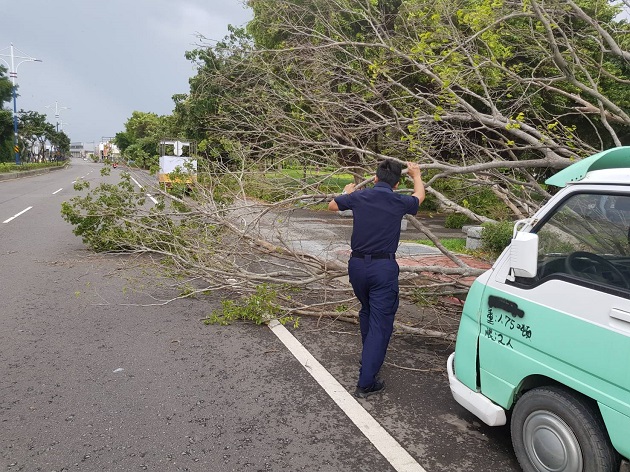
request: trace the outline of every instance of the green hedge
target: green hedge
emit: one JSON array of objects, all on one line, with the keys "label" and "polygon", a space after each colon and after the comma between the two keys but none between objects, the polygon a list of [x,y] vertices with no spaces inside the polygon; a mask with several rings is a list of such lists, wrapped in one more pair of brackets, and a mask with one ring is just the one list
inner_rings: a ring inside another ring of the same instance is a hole
[{"label": "green hedge", "polygon": [[514,221],[501,221],[496,223],[484,223],[481,238],[482,248],[496,256],[500,255],[503,250],[510,244],[514,226]]},{"label": "green hedge", "polygon": [[21,172],[38,169],[52,167],[58,167],[63,166],[66,162],[47,162],[43,163],[25,163],[18,165],[14,163],[0,163],[0,173]]}]

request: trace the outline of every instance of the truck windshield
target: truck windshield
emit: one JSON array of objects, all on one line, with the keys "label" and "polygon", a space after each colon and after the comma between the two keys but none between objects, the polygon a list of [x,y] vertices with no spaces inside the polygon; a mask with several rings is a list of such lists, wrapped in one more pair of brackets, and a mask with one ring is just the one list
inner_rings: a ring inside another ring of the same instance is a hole
[{"label": "truck windshield", "polygon": [[601,284],[630,289],[630,197],[621,195],[587,194],[574,194],[562,203],[548,220],[536,231],[539,237],[538,271],[536,281],[559,273],[567,274]]}]

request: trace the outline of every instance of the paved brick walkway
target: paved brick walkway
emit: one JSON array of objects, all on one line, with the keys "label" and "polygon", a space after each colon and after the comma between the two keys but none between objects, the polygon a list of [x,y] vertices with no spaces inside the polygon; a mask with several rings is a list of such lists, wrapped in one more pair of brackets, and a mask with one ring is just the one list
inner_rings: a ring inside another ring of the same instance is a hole
[{"label": "paved brick walkway", "polygon": [[[411,256],[397,259],[400,267],[420,267],[424,266],[457,267],[457,265],[449,258],[441,254],[437,255]],[[444,281],[453,281],[455,278],[459,284],[470,286],[477,276],[461,276],[452,274],[446,275],[442,275],[431,272],[425,274],[428,278]],[[491,264],[467,255],[459,255],[458,257],[466,264],[471,267],[477,269],[482,269],[486,270],[490,268]]]},{"label": "paved brick walkway", "polygon": [[[416,266],[432,266],[457,267],[457,265],[449,258],[441,254],[439,255],[427,255],[409,256],[397,259],[400,266],[407,266],[411,267]],[[481,269],[487,269],[491,267],[491,264],[467,255],[459,255],[458,257],[465,263],[471,267]]]}]

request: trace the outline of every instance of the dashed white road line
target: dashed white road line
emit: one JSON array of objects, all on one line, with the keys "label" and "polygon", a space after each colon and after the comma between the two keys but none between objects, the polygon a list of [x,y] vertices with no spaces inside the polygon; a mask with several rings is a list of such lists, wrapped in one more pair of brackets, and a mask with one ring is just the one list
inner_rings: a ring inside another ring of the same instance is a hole
[{"label": "dashed white road line", "polygon": [[25,213],[34,207],[30,206],[29,207],[25,209],[11,217],[4,221],[3,220],[3,224],[6,223],[8,223],[14,219]]},{"label": "dashed white road line", "polygon": [[[144,188],[135,178],[131,177],[131,179],[142,191]],[[154,198],[151,194],[147,193],[146,192],[146,196],[150,198],[154,203],[154,204],[158,204],[158,200]]]},{"label": "dashed white road line", "polygon": [[64,189],[62,188],[59,189],[52,193],[52,195],[54,195],[58,193]]},{"label": "dashed white road line", "polygon": [[283,325],[274,319],[269,325],[272,331],[342,410],[367,438],[398,472],[427,472],[346,390],[310,353]]}]

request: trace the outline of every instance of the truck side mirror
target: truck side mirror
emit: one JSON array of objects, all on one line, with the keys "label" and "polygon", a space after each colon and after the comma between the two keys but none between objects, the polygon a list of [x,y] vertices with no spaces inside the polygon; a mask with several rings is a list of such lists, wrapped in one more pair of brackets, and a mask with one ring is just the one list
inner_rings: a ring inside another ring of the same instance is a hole
[{"label": "truck side mirror", "polygon": [[510,245],[510,267],[513,271],[513,276],[531,278],[536,276],[537,271],[538,243],[539,239],[537,234],[533,233],[517,231],[515,227],[515,232]]}]

